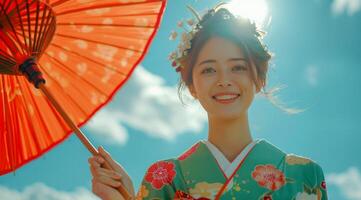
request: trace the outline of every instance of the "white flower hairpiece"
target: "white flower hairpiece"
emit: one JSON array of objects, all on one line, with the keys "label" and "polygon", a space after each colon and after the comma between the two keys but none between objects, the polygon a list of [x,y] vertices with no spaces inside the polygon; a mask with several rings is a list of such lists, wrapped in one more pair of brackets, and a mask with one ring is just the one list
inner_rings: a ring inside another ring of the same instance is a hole
[{"label": "white flower hairpiece", "polygon": [[[218,8],[226,3],[220,3],[212,9],[208,10],[208,12],[203,16],[203,20],[200,16],[191,6],[186,6],[192,13],[195,17],[197,21],[193,19],[189,19],[184,21],[177,21],[177,27],[183,29],[185,32],[181,33],[180,42],[176,50],[170,53],[168,58],[172,63],[172,67],[175,68],[176,72],[180,72],[183,67],[181,63],[184,57],[188,55],[189,51],[192,47],[192,41],[197,32],[201,30],[204,24],[207,23],[208,18],[215,15]],[[256,27],[254,23],[250,23],[250,21],[246,21],[249,26],[246,30],[250,31],[248,32],[257,37],[262,33]],[[221,19],[226,21],[231,20],[238,19],[237,17],[228,12],[221,12]],[[168,38],[175,41],[179,34],[173,30]]]},{"label": "white flower hairpiece", "polygon": [[[199,24],[201,20],[200,16],[191,6],[187,5],[187,7],[190,11],[195,17],[197,19],[188,19],[184,21],[178,21],[177,23],[177,27],[182,29],[186,32],[182,32],[180,42],[176,50],[170,53],[168,59],[172,62],[172,66],[176,69],[177,72],[181,72],[180,71],[183,67],[180,62],[182,58],[188,54],[188,50],[190,50],[192,45],[191,42],[196,33],[203,27]],[[171,40],[176,40],[178,34],[177,32],[173,30],[170,35],[169,38]],[[208,12],[212,12],[219,7],[226,3],[219,3],[215,8],[208,11]]]},{"label": "white flower hairpiece", "polygon": [[[194,19],[188,19],[184,22],[185,21],[180,21],[177,23],[177,27],[181,28],[185,31],[181,34],[180,41],[180,42],[176,50],[170,53],[169,58],[170,61],[172,61],[172,65],[176,70],[178,72],[180,71],[182,66],[180,63],[180,59],[188,54],[188,51],[191,47],[191,41],[194,36],[196,32],[195,23]],[[175,40],[178,36],[178,32],[177,32],[173,30],[170,35],[169,38],[171,40]]]}]

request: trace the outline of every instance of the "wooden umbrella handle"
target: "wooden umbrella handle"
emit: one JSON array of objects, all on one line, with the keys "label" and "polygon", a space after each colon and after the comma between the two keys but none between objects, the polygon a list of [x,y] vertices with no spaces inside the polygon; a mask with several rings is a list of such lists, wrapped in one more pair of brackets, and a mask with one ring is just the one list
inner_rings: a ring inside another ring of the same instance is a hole
[{"label": "wooden umbrella handle", "polygon": [[[66,113],[50,92],[42,82],[38,86],[39,88],[50,101],[55,108],[63,118],[69,127],[74,131],[76,135],[80,140],[83,144],[89,151],[92,155],[99,155],[99,153],[97,150],[91,143],[88,139],[82,132],[74,123]],[[132,200],[133,198],[131,194],[128,191],[122,184],[120,187],[116,188],[123,196],[126,200]],[[114,170],[111,166],[107,161],[105,161],[104,166],[104,168],[112,170]]]}]

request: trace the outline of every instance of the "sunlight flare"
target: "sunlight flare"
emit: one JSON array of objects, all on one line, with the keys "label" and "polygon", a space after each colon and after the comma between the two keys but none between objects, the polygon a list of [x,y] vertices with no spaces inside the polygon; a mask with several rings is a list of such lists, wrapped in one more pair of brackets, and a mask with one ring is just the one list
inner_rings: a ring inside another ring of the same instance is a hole
[{"label": "sunlight flare", "polygon": [[228,4],[227,2],[226,8],[227,8],[235,15],[243,17],[248,18],[252,21],[256,22],[256,24],[260,27],[266,26],[264,25],[267,24],[269,20],[266,20],[266,18],[269,19],[268,12],[268,6],[265,0],[231,0]]}]

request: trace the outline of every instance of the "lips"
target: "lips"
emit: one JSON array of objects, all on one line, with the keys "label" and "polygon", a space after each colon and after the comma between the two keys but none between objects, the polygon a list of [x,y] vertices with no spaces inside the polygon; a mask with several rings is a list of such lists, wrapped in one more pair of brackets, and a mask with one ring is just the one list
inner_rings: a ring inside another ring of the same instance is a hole
[{"label": "lips", "polygon": [[211,97],[214,99],[219,100],[232,100],[237,98],[241,95],[240,94],[234,93],[219,93]]},{"label": "lips", "polygon": [[226,104],[233,103],[240,95],[241,94],[233,93],[219,93],[211,97],[214,99],[219,103]]}]

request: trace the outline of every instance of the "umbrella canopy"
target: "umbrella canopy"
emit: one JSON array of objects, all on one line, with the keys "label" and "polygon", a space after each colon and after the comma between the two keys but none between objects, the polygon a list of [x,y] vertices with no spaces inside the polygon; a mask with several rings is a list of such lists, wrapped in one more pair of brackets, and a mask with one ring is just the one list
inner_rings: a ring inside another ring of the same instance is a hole
[{"label": "umbrella canopy", "polygon": [[63,111],[67,113],[74,124],[80,127],[84,124],[103,106],[110,101],[117,90],[122,86],[145,55],[160,23],[165,6],[165,0],[55,0],[51,1],[27,0],[0,0],[0,175],[10,172],[38,157],[68,137],[72,130],[54,107],[47,96],[32,85],[19,69],[25,62],[33,62],[42,74],[31,71],[27,73],[31,76],[39,77],[46,82],[45,87],[52,93],[52,97],[62,106]]}]

